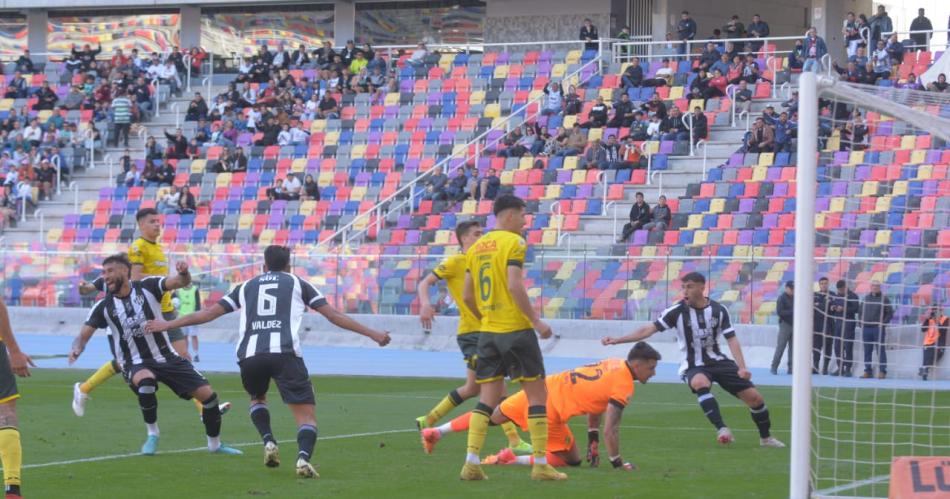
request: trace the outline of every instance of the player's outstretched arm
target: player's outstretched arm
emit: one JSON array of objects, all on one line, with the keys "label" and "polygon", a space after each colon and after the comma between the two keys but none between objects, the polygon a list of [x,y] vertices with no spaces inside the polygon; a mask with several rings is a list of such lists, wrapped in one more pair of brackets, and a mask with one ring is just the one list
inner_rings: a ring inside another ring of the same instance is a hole
[{"label": "player's outstretched arm", "polygon": [[6,347],[7,350],[12,372],[21,377],[30,375],[29,370],[29,366],[36,367],[31,358],[26,354],[21,351],[13,333],[12,328],[10,324],[8,311],[4,302],[0,298],[0,338]]},{"label": "player's outstretched arm", "polygon": [[325,304],[315,309],[320,313],[329,321],[336,326],[370,338],[382,347],[388,345],[391,339],[388,331],[378,331],[368,327],[358,322],[329,304]]},{"label": "player's outstretched arm", "polygon": [[180,261],[176,265],[177,274],[169,277],[165,279],[165,286],[166,290],[171,291],[183,288],[189,285],[192,279],[187,262]]},{"label": "player's outstretched arm", "polygon": [[509,265],[507,269],[508,285],[510,293],[516,305],[523,314],[527,317],[538,334],[542,339],[546,339],[552,336],[553,332],[550,326],[540,319],[537,313],[532,306],[523,282],[523,270],[520,266]]},{"label": "player's outstretched arm", "polygon": [[598,467],[600,462],[599,455],[600,427],[600,422],[602,414],[588,414],[588,434],[587,457],[587,461],[591,467]]},{"label": "player's outstretched arm", "polygon": [[610,337],[610,336],[602,338],[601,343],[606,346],[641,341],[655,334],[658,330],[655,324],[651,323],[641,327],[629,335],[623,336],[618,338]]},{"label": "player's outstretched arm", "polygon": [[156,333],[172,329],[204,324],[210,322],[229,312],[218,303],[214,303],[213,305],[170,321],[158,319],[146,322],[145,333]]},{"label": "player's outstretched arm", "polygon": [[619,428],[622,418],[622,409],[615,404],[609,404],[606,413],[605,432],[605,441],[611,465],[616,469],[621,469],[631,471],[636,469],[636,465],[624,461],[620,455],[619,432]]},{"label": "player's outstretched arm", "polygon": [[71,350],[68,359],[68,363],[71,365],[77,360],[84,350],[88,342],[96,331],[96,328],[84,324],[79,334],[73,342]]},{"label": "player's outstretched arm", "polygon": [[420,311],[419,316],[422,327],[427,331],[431,330],[435,314],[434,308],[432,307],[429,292],[430,287],[436,285],[438,278],[434,273],[429,273],[420,283],[417,290],[417,295],[420,301]]},{"label": "player's outstretched arm", "polygon": [[727,343],[738,367],[738,372],[739,376],[745,379],[751,379],[751,372],[747,369],[741,346],[738,339],[734,334],[727,339]]},{"label": "player's outstretched arm", "polygon": [[81,295],[86,295],[95,293],[101,290],[96,287],[94,283],[91,283],[83,280],[78,283],[78,290]]},{"label": "player's outstretched arm", "polygon": [[482,317],[477,305],[474,292],[474,282],[470,274],[466,272],[463,290],[463,302],[476,318],[480,320]]}]

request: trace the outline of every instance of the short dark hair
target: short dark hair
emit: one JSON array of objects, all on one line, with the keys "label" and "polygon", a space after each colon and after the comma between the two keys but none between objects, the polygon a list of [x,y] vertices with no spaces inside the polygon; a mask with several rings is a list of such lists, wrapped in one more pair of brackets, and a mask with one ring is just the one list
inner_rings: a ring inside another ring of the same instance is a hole
[{"label": "short dark hair", "polygon": [[264,250],[265,267],[270,271],[284,271],[289,267],[290,261],[290,250],[287,246],[271,245]]},{"label": "short dark hair", "polygon": [[105,266],[111,264],[118,264],[123,265],[129,269],[131,269],[131,264],[126,254],[118,253],[107,257],[103,260],[102,265]]},{"label": "short dark hair", "polygon": [[627,361],[641,360],[643,361],[652,360],[660,361],[662,357],[660,353],[650,345],[644,341],[640,341],[633,346],[628,354]]},{"label": "short dark hair", "polygon": [[637,192],[636,191],[635,196],[643,197],[645,195],[641,192]]},{"label": "short dark hair", "polygon": [[794,288],[794,281],[790,280],[785,283],[785,287],[788,288]]},{"label": "short dark hair", "polygon": [[846,281],[844,280],[838,280],[836,283],[836,288],[840,289],[846,287]]},{"label": "short dark hair", "polygon": [[827,281],[829,280],[828,277],[824,276],[823,276],[819,278],[818,282]]},{"label": "short dark hair", "polygon": [[493,214],[497,217],[502,212],[509,209],[522,209],[526,208],[526,204],[524,200],[512,194],[505,194],[500,196],[495,200],[493,208]]},{"label": "short dark hair", "polygon": [[690,272],[681,278],[681,282],[691,282],[700,284],[705,286],[706,280],[704,275],[698,272]]},{"label": "short dark hair", "polygon": [[455,235],[460,245],[461,243],[461,238],[469,232],[472,228],[480,226],[480,222],[477,220],[470,220],[458,223],[455,230]]},{"label": "short dark hair", "polygon": [[142,208],[136,212],[136,222],[139,222],[146,217],[153,215],[158,215],[158,211],[154,208]]}]

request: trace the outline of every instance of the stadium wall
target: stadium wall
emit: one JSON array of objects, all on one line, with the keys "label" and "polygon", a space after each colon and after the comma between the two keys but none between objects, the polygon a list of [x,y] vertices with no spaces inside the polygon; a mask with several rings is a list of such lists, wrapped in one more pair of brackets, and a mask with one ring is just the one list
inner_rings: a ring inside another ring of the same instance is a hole
[{"label": "stadium wall", "polygon": [[612,1],[608,0],[587,0],[582,3],[571,0],[488,0],[486,11],[485,34],[486,42],[526,42],[544,40],[570,40],[579,38],[579,30],[585,18],[590,18],[598,30],[601,37],[606,37],[610,34]]},{"label": "stadium wall", "polygon": [[[646,323],[633,321],[573,320],[550,319],[549,323],[560,338],[542,342],[544,356],[576,358],[602,358],[619,355],[618,347],[603,347],[599,341],[604,336],[621,336]],[[423,332],[416,316],[365,315],[353,314],[354,318],[374,328],[387,330],[392,333],[392,343],[389,348],[408,350],[443,351],[457,352],[456,334],[457,318],[440,316],[433,324],[434,328],[429,335]],[[11,323],[16,333],[75,337],[89,310],[77,308],[9,307]],[[319,314],[309,313],[304,315],[301,342],[307,346],[379,348],[373,342],[360,336],[342,331],[331,325]],[[770,368],[778,326],[750,325],[737,325],[736,328],[747,364],[754,368]],[[889,377],[911,379],[915,377],[921,362],[922,348],[889,349]],[[236,343],[238,335],[238,314],[229,314],[208,325],[200,326],[202,341]],[[678,348],[674,334],[668,332],[655,335],[648,341],[664,356],[664,362],[678,363]],[[920,343],[919,325],[888,327],[888,341],[892,344],[915,345]],[[863,346],[858,332],[854,349],[855,372],[862,369]],[[950,354],[940,363],[950,369]],[[779,368],[784,372],[784,362]],[[723,351],[727,351],[726,345],[722,345]]]}]

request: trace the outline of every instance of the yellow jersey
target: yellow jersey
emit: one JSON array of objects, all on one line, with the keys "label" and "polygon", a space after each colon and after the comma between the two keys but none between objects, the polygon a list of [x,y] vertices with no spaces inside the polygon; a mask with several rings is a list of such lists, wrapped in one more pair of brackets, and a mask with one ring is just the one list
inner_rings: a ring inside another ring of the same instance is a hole
[{"label": "yellow jersey", "polygon": [[478,310],[482,316],[480,331],[491,333],[508,333],[532,329],[531,322],[515,304],[508,287],[507,270],[509,266],[523,267],[526,253],[526,241],[519,235],[508,231],[496,230],[483,235],[466,253],[466,267],[472,278]]},{"label": "yellow jersey", "polygon": [[[128,251],[129,262],[134,265],[138,264],[143,266],[143,276],[158,276],[167,277],[169,274],[169,267],[167,259],[161,247],[158,243],[152,242],[140,237],[133,242]],[[162,312],[173,312],[174,308],[172,304],[171,293],[165,292],[162,298]]]},{"label": "yellow jersey", "polygon": [[432,272],[435,276],[445,281],[449,293],[457,305],[460,313],[458,332],[459,335],[480,331],[480,322],[468,308],[464,303],[463,295],[466,269],[466,257],[462,254],[458,254],[446,257]]}]

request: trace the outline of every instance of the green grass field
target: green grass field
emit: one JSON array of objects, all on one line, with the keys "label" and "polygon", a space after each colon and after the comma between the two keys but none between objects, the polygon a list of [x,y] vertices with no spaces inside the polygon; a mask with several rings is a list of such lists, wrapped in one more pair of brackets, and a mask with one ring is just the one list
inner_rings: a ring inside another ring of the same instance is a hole
[{"label": "green grass field", "polygon": [[[204,449],[205,437],[194,406],[173,396],[165,386],[159,390],[159,422],[162,432],[158,456],[148,457],[136,455],[146,435],[135,397],[117,376],[94,392],[84,418],[76,418],[70,409],[71,385],[90,373],[78,370],[35,370],[31,378],[19,381],[23,397],[18,404],[24,446],[24,495],[37,498],[172,497],[398,497],[645,497],[772,498],[787,497],[788,449],[760,449],[755,428],[741,402],[717,391],[726,421],[733,428],[738,442],[726,449],[715,443],[713,430],[701,413],[689,391],[683,385],[655,384],[640,386],[630,407],[625,412],[621,437],[623,456],[639,465],[639,472],[616,472],[605,462],[605,467],[570,469],[567,483],[533,483],[526,466],[486,467],[491,480],[481,483],[462,483],[457,476],[464,458],[465,434],[452,434],[443,439],[434,455],[423,454],[412,419],[424,413],[458,382],[445,379],[314,377],[320,435],[315,452],[321,478],[315,481],[297,480],[292,464],[296,452],[295,429],[290,413],[275,398],[271,405],[273,428],[280,441],[284,465],[277,469],[265,469],[258,436],[246,413],[246,398],[236,374],[209,374],[209,379],[223,399],[232,401],[236,408],[224,418],[223,441],[242,446],[244,457],[209,455]],[[789,424],[789,389],[764,388],[777,438],[787,440]],[[505,442],[500,430],[491,429],[485,451],[496,451]],[[586,420],[577,418],[573,427],[582,447],[586,441]],[[452,415],[474,406],[470,401]]]}]

